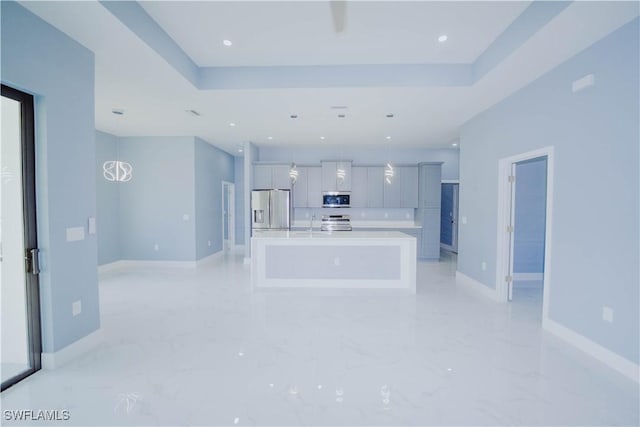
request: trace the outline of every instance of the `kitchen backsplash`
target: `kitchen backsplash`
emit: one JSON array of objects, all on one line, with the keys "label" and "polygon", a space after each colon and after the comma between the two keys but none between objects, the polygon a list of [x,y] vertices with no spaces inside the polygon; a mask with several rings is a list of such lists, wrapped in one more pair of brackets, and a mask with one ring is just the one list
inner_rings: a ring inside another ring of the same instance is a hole
[{"label": "kitchen backsplash", "polygon": [[302,221],[309,220],[314,212],[318,221],[323,215],[336,214],[346,214],[350,215],[352,221],[392,221],[396,222],[401,221],[414,221],[415,209],[411,208],[321,208],[294,208],[294,221]]}]

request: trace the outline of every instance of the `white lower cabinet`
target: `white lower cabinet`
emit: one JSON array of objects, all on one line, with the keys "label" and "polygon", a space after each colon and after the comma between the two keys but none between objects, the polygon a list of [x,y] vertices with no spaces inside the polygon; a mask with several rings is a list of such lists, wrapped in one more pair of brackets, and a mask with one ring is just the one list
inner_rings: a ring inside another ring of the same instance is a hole
[{"label": "white lower cabinet", "polygon": [[436,260],[440,258],[440,208],[418,209],[418,217],[422,225],[422,231],[421,258]]}]

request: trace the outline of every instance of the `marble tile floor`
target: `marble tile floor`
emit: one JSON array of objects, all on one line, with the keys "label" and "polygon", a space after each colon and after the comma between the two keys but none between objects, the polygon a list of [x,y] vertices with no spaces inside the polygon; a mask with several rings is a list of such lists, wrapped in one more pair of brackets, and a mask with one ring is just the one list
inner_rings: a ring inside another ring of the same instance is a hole
[{"label": "marble tile floor", "polygon": [[[101,315],[104,344],[96,350],[56,370],[39,372],[1,394],[2,409],[67,409],[71,418],[52,425],[327,425],[639,425],[639,386],[541,329],[539,296],[518,297],[510,304],[497,304],[455,284],[455,256],[447,256],[439,263],[418,263],[418,295],[320,295],[301,292],[250,293],[250,271],[239,256],[228,256],[222,261],[193,270],[182,269],[132,270],[102,275],[100,283]],[[2,425],[30,425],[3,419]],[[32,425],[47,425],[40,420]]]}]

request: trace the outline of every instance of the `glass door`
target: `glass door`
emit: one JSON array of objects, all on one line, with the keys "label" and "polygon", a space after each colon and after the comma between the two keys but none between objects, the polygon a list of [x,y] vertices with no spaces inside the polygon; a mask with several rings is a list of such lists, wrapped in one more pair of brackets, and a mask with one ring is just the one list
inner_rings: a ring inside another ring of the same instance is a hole
[{"label": "glass door", "polygon": [[37,276],[38,272],[35,197],[34,105],[32,96],[6,86],[2,85],[0,162],[1,166],[0,207],[0,252],[1,388],[4,390],[39,369],[41,365],[41,346],[38,283]]}]

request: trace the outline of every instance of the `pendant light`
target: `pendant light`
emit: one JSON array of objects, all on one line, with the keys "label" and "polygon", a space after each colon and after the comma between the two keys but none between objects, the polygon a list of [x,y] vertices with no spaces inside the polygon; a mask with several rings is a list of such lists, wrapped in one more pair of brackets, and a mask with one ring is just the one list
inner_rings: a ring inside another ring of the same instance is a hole
[{"label": "pendant light", "polygon": [[392,184],[391,183],[394,176],[394,170],[390,162],[388,163],[387,163],[384,173],[385,179],[388,184]]},{"label": "pendant light", "polygon": [[298,176],[298,172],[297,167],[295,163],[292,163],[291,166],[289,173],[289,176],[292,184],[295,184],[297,180]]}]

